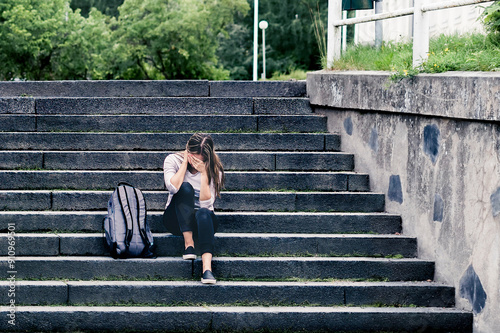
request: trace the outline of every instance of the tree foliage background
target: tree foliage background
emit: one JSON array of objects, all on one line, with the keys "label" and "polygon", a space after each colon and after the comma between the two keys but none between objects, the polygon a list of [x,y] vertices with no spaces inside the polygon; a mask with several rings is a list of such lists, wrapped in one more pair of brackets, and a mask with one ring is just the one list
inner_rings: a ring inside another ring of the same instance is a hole
[{"label": "tree foliage background", "polygon": [[489,37],[491,41],[495,44],[500,46],[500,1],[498,0],[485,9],[483,16],[484,23],[486,27],[489,32]]},{"label": "tree foliage background", "polygon": [[[54,80],[75,79],[251,79],[253,60],[253,14],[253,0],[17,0],[0,0],[0,79]],[[298,68],[307,70],[320,68],[320,55],[314,32],[313,15],[326,21],[326,1],[312,0],[260,0],[259,19],[265,19],[270,23],[266,33],[267,76],[276,71],[285,72]]]}]

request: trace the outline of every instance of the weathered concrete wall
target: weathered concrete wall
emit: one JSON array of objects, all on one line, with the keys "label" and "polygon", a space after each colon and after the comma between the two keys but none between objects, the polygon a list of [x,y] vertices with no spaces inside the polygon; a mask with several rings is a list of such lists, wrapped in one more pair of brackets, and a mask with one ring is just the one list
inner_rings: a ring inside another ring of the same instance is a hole
[{"label": "weathered concrete wall", "polygon": [[482,333],[497,332],[500,325],[500,224],[500,95],[500,74],[476,75],[458,73],[445,75],[425,75],[388,86],[388,75],[380,73],[361,73],[315,72],[308,75],[308,93],[316,112],[328,114],[329,131],[342,133],[342,150],[355,154],[356,171],[369,173],[372,191],[386,193],[386,211],[402,215],[404,234],[418,237],[419,257],[436,261],[436,280],[456,287],[457,307],[474,311],[474,331]]}]

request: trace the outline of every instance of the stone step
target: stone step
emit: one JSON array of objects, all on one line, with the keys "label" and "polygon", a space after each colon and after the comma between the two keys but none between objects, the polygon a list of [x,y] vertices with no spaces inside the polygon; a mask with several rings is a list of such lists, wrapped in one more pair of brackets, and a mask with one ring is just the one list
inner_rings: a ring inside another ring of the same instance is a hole
[{"label": "stone step", "polygon": [[181,81],[173,80],[135,81],[131,80],[121,81],[107,81],[103,80],[95,81],[26,81],[22,82],[6,81],[0,82],[0,97],[19,97],[23,96],[38,97],[192,97],[196,96],[203,97],[306,97],[306,81],[268,81],[264,82],[240,81],[213,81],[201,80]]},{"label": "stone step", "polygon": [[[215,209],[221,211],[296,211],[379,212],[383,212],[385,208],[385,195],[377,193],[354,192],[254,192],[223,192],[220,199],[215,201]],[[41,210],[76,211],[103,210],[107,209],[107,203],[112,192],[108,191],[28,191],[13,190],[9,191],[0,191],[0,210],[19,210],[26,211]],[[164,210],[168,195],[167,191],[143,191],[149,210]]]},{"label": "stone step", "polygon": [[210,81],[210,96],[229,97],[239,97],[243,96],[258,97],[306,97],[307,94],[305,81],[257,81],[259,82],[251,81]]},{"label": "stone step", "polygon": [[110,115],[127,114],[136,115],[140,114],[157,115],[173,114],[178,115],[249,115],[253,114],[296,115],[304,115],[313,114],[308,98],[266,97],[57,97],[47,98],[43,97],[31,98],[11,98],[5,97],[0,99],[0,114],[26,114],[49,115]]},{"label": "stone step", "polygon": [[326,132],[326,117],[316,115],[288,116],[264,116],[248,115],[244,116],[224,115],[210,115],[210,117],[198,115],[141,115],[76,115],[72,116],[64,115],[0,115],[0,131],[23,132],[77,132],[81,131],[102,132],[195,132],[228,132],[232,131],[253,132],[277,131],[284,132]]},{"label": "stone step", "polygon": [[[183,149],[191,135],[190,133],[58,133],[0,132],[0,139],[2,150],[75,150],[79,151],[92,150],[104,150],[108,151],[119,150],[160,150],[167,151]],[[217,133],[212,135],[217,150],[234,150],[295,151],[340,151],[340,136],[335,134],[292,134],[262,133],[258,134],[248,133]]]},{"label": "stone step", "polygon": [[[115,188],[119,182],[127,182],[143,190],[161,190],[165,188],[163,171],[0,171],[0,190],[18,189],[29,190],[58,189],[81,190],[110,190]],[[368,175],[351,173],[327,172],[252,172],[229,171],[225,173],[225,189],[231,191],[246,190],[262,190],[331,191],[351,191],[366,192],[370,190]]]},{"label": "stone step", "polygon": [[[119,332],[130,331],[195,332],[248,332],[261,331],[284,332],[296,331],[373,332],[383,331],[414,332],[457,332],[471,333],[473,324],[473,314],[466,311],[443,308],[385,308],[363,307],[219,307],[210,306],[190,307],[137,307],[67,306],[61,307],[21,306],[16,309],[16,326],[12,328],[7,319],[0,322],[0,330],[5,332],[22,331],[40,332],[45,331],[59,332],[78,331],[96,331]],[[4,306],[0,313],[2,317],[7,318],[10,310]]]},{"label": "stone step", "polygon": [[[417,242],[415,238],[398,235],[368,235],[358,234],[354,235],[344,234],[335,235],[329,234],[302,234],[216,233],[215,237],[216,255],[229,256],[314,256],[318,255],[327,256],[355,256],[378,257],[394,256],[403,257],[417,257]],[[38,233],[17,233],[15,238],[16,246],[16,256],[76,256],[89,255],[96,256],[109,255],[103,233],[80,234],[70,233],[42,234]],[[160,233],[153,236],[156,247],[156,255],[164,257],[173,256],[182,256],[184,248],[183,237]],[[10,238],[8,234],[0,234],[0,256],[8,256],[9,243]]]},{"label": "stone step", "polygon": [[[398,259],[355,257],[286,257],[213,257],[213,271],[218,279],[275,280],[295,278],[304,279],[381,279],[387,281],[421,281],[434,280],[434,262],[412,258]],[[21,256],[15,258],[15,275],[17,280],[28,279],[76,279],[80,280],[105,279],[125,280],[130,279],[179,280],[199,279],[201,275],[201,260],[190,261],[177,257],[159,257],[155,259],[131,259],[117,260],[110,257],[85,256],[81,257],[71,256],[25,257]],[[13,270],[9,268],[8,257],[0,257],[0,267],[4,273]]]},{"label": "stone step", "polygon": [[[383,213],[320,213],[236,212],[217,212],[218,232],[233,233],[239,232],[268,233],[312,233],[323,234],[346,233],[362,233],[393,234],[402,232],[402,222],[400,216]],[[0,211],[0,232],[6,232],[10,224],[17,232],[63,231],[74,232],[102,232],[103,224],[103,218],[107,213],[103,211],[93,212],[73,212],[39,211],[32,212],[18,211]],[[168,232],[163,224],[163,211],[148,211],[148,219],[152,231],[162,233]]]},{"label": "stone step", "polygon": [[[244,282],[220,281],[209,289],[198,281],[19,281],[16,284],[16,305],[73,305],[148,304],[175,305],[180,303],[196,305],[252,304],[281,305],[348,306],[370,306],[381,304],[387,306],[453,307],[455,303],[455,291],[453,287],[424,282]],[[0,297],[2,304],[9,304],[7,293],[3,293]],[[10,281],[0,281],[0,288],[8,289]]]},{"label": "stone step", "polygon": [[30,81],[20,82],[8,81],[0,82],[0,96],[5,97],[18,97],[22,96],[37,97],[104,97],[108,96],[119,97],[146,97],[157,96],[161,97],[174,96],[197,96],[204,97],[209,96],[209,81],[204,80],[194,81],[180,81],[176,80],[168,81],[134,81],[130,80],[118,81],[105,81],[107,80],[91,81],[82,80],[80,81]]},{"label": "stone step", "polygon": [[[0,169],[35,169],[68,170],[162,170],[165,157],[172,152],[156,152],[138,151],[109,152],[101,151],[79,152],[37,151],[0,151]],[[258,151],[240,152],[217,152],[226,170],[243,170],[268,171],[278,170],[301,171],[354,171],[354,155],[338,152],[262,152]]]}]

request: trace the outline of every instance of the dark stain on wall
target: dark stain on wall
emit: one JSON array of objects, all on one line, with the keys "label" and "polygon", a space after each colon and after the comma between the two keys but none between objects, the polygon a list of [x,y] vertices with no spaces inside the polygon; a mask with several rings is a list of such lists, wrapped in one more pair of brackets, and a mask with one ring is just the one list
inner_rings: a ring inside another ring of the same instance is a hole
[{"label": "dark stain on wall", "polygon": [[391,201],[395,201],[401,204],[403,202],[403,198],[401,182],[400,177],[399,175],[391,175],[390,178],[389,182],[388,197]]},{"label": "dark stain on wall", "polygon": [[443,221],[444,209],[444,205],[442,197],[438,194],[436,194],[434,200],[434,204],[433,221],[441,222]]},{"label": "dark stain on wall", "polygon": [[490,199],[492,207],[492,212],[494,217],[495,217],[500,214],[500,188],[498,188],[490,197]]},{"label": "dark stain on wall", "polygon": [[487,297],[486,293],[483,288],[482,284],[472,265],[470,265],[462,277],[460,281],[460,293],[461,297],[467,299],[471,304],[473,308],[473,312],[476,314],[480,313],[484,308]]},{"label": "dark stain on wall", "polygon": [[439,153],[440,139],[440,132],[438,127],[434,124],[425,126],[424,130],[423,147],[424,153],[429,156],[433,164],[435,164]]},{"label": "dark stain on wall", "polygon": [[345,119],[343,125],[344,123],[344,128],[346,132],[348,135],[352,135],[353,131],[353,125],[351,117],[349,117]]},{"label": "dark stain on wall", "polygon": [[376,128],[372,128],[370,138],[369,144],[370,146],[373,151],[377,152],[379,147],[378,146],[378,133]]}]

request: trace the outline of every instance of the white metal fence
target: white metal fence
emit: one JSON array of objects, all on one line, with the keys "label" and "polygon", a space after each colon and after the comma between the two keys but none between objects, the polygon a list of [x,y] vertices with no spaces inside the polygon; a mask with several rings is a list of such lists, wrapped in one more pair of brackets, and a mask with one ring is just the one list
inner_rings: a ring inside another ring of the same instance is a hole
[{"label": "white metal fence", "polygon": [[482,3],[491,2],[491,0],[452,0],[444,1],[414,0],[414,7],[396,10],[390,12],[349,19],[342,19],[342,0],[329,0],[328,17],[328,29],[327,58],[328,68],[332,67],[334,61],[340,57],[341,53],[341,27],[347,25],[376,21],[405,16],[414,15],[413,24],[414,37],[413,38],[413,66],[416,67],[427,59],[429,50],[429,12],[449,8],[459,7]]}]

